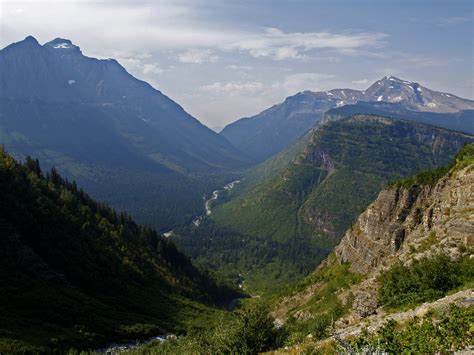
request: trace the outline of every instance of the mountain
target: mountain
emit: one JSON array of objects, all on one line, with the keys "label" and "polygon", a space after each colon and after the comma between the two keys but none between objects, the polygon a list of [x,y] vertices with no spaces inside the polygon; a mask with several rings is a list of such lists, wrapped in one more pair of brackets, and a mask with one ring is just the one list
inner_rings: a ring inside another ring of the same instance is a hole
[{"label": "mountain", "polygon": [[297,348],[312,352],[333,353],[341,352],[352,353],[358,352],[363,348],[371,352],[411,352],[430,353],[468,349],[472,341],[469,330],[474,310],[472,303],[472,287],[474,261],[472,255],[474,229],[472,188],[474,184],[474,144],[469,144],[461,150],[450,165],[400,180],[386,187],[348,229],[333,253],[306,279],[288,290],[275,301],[273,313],[280,325],[285,325],[296,345],[281,352],[290,354]]},{"label": "mountain", "polygon": [[343,100],[354,103],[361,94],[356,91],[334,90],[334,92],[314,92],[306,91],[287,98],[284,102],[268,109],[255,116],[241,119],[224,127],[220,134],[225,137],[237,147],[253,157],[257,160],[262,161],[276,153],[298,138],[315,124],[326,111],[338,105]]},{"label": "mountain", "polygon": [[23,164],[18,163],[0,148],[0,288],[0,353],[22,352],[33,353],[67,352],[70,348],[87,349],[102,346],[113,341],[124,341],[182,331],[192,319],[215,312],[214,308],[239,295],[236,291],[218,284],[193,266],[188,258],[177,250],[174,244],[151,228],[138,225],[126,214],[117,212],[95,201],[73,183],[63,179],[54,169],[43,173],[38,162],[30,158]]},{"label": "mountain", "polygon": [[[338,89],[321,92],[304,91],[288,98],[282,103],[274,106],[252,117],[240,119],[226,126],[220,133],[238,148],[260,161],[264,160],[280,151],[296,140],[321,120],[326,111],[340,107],[342,111],[345,106],[364,102],[387,103],[396,103],[392,108],[398,108],[399,115],[409,111],[415,113],[410,117],[417,121],[421,115],[421,121],[447,128],[456,128],[469,133],[474,133],[472,128],[474,101],[460,98],[455,95],[433,91],[418,84],[391,76],[387,76],[371,85],[366,91],[360,91],[348,89]],[[451,124],[453,115],[463,111],[467,115],[461,124]],[[386,105],[387,110],[383,111],[383,116],[391,116],[390,105]],[[365,113],[369,114],[374,112],[359,111],[354,113]]]},{"label": "mountain", "polygon": [[58,38],[41,46],[32,36],[10,45],[0,51],[0,141],[15,157],[23,158],[27,155],[38,157],[47,167],[56,166],[60,172],[73,179],[99,199],[110,202],[113,206],[130,211],[142,221],[165,227],[178,215],[189,218],[202,209],[202,195],[226,180],[226,175],[249,164],[249,160],[224,138],[206,127],[186,112],[176,103],[148,84],[131,76],[118,62],[112,59],[101,60],[84,56],[79,48],[69,40]]},{"label": "mountain", "polygon": [[[198,231],[183,239],[178,239],[177,243],[197,259],[225,267],[231,260],[235,267],[247,271],[244,267],[247,259],[256,253],[260,253],[258,258],[263,265],[251,270],[245,278],[257,289],[263,287],[277,287],[279,282],[303,275],[315,267],[337,243],[356,218],[390,181],[427,169],[447,164],[462,146],[474,140],[473,136],[418,123],[373,116],[360,115],[328,123],[315,129],[302,152],[289,164],[270,179],[263,179],[256,185],[214,208],[210,217],[214,225],[211,231]],[[269,274],[274,275],[270,284],[264,282]],[[231,249],[234,253],[231,259],[224,257]],[[217,230],[221,230],[225,240],[221,239]],[[240,255],[234,250],[242,251]]]},{"label": "mountain", "polygon": [[474,110],[463,110],[449,113],[445,113],[418,111],[413,111],[406,108],[402,103],[380,102],[357,102],[359,103],[346,105],[328,110],[323,116],[320,122],[322,124],[330,120],[335,120],[350,116],[357,114],[368,114],[415,121],[467,133],[474,134]]},{"label": "mountain", "polygon": [[362,98],[358,101],[395,102],[403,103],[404,107],[410,110],[418,111],[442,113],[456,112],[470,109],[474,109],[474,101],[460,98],[451,94],[434,91],[422,86],[418,83],[399,79],[393,76],[387,76],[377,81],[364,91]]}]

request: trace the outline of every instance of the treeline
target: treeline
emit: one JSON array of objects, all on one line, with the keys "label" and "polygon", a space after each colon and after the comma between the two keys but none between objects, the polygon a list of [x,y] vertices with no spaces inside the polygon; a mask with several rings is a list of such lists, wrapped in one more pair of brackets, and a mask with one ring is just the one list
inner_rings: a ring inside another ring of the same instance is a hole
[{"label": "treeline", "polygon": [[402,179],[392,182],[389,186],[399,187],[403,187],[408,188],[415,185],[433,186],[454,167],[458,169],[462,168],[474,162],[474,144],[466,144],[455,156],[452,162],[445,166],[423,171],[415,175]]}]

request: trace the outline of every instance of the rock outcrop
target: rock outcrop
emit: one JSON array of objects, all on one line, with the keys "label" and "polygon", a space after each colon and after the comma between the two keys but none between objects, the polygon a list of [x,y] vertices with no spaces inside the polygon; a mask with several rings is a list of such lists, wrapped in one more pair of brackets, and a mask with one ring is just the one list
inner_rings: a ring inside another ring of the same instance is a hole
[{"label": "rock outcrop", "polygon": [[[303,345],[307,348],[322,347],[335,340],[343,343],[346,339],[359,336],[366,331],[372,333],[378,330],[389,320],[393,320],[399,324],[405,324],[413,319],[422,317],[433,311],[442,312],[454,304],[460,307],[470,307],[474,302],[474,293],[472,289],[462,290],[428,302],[408,310],[395,311],[382,305],[378,296],[381,285],[379,275],[397,262],[408,265],[415,260],[443,253],[454,259],[462,257],[474,258],[474,145],[470,144],[460,151],[450,169],[446,168],[420,174],[393,184],[381,192],[376,199],[359,217],[347,231],[334,253],[323,262],[311,277],[318,281],[318,287],[310,283],[306,288],[283,299],[274,312],[282,322],[292,317],[294,322],[304,323],[325,316],[327,309],[310,305],[323,302],[328,293],[323,295],[320,291],[326,287],[331,290],[338,300],[348,311],[333,323],[330,337],[315,342],[307,337],[303,343],[288,349],[288,353],[293,353]],[[338,267],[345,268],[353,273],[338,274],[334,271]],[[347,274],[357,277],[350,283],[342,283]]]},{"label": "rock outcrop", "polygon": [[459,256],[459,250],[474,245],[474,166],[470,165],[459,170],[453,170],[441,179],[433,186],[422,186],[415,184],[409,187],[395,186],[386,189],[381,192],[375,202],[371,204],[346,233],[341,242],[335,251],[336,256],[340,262],[351,262],[351,271],[358,273],[366,274],[389,262],[391,256],[396,256],[402,260],[406,260],[416,251],[417,257],[437,251],[443,251],[454,257]]}]

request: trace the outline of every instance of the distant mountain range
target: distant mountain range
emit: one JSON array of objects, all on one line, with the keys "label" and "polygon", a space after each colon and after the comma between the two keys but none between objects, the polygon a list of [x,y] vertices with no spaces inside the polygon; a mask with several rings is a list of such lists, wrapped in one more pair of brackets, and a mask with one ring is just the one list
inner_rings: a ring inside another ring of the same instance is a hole
[{"label": "distant mountain range", "polygon": [[148,84],[133,77],[114,59],[101,60],[84,56],[79,47],[65,39],[58,38],[42,46],[31,36],[0,50],[0,142],[16,157],[21,158],[30,155],[40,159],[46,167],[55,166],[68,177],[72,178],[98,198],[109,202],[115,207],[130,211],[142,221],[166,228],[168,224],[179,223],[197,213],[202,207],[202,194],[210,191],[226,179],[226,175],[249,164],[251,160],[230,144],[227,139],[204,126],[176,103]]},{"label": "distant mountain range", "polygon": [[366,91],[360,91],[348,89],[338,89],[321,92],[304,91],[288,98],[282,103],[274,106],[255,116],[238,120],[228,125],[220,133],[237,147],[259,161],[266,159],[282,150],[322,120],[328,110],[331,114],[327,119],[340,118],[359,113],[364,114],[375,114],[389,117],[410,119],[446,128],[455,129],[468,133],[474,133],[474,101],[457,97],[451,94],[434,91],[413,82],[400,79],[393,76],[387,76],[372,84]]}]

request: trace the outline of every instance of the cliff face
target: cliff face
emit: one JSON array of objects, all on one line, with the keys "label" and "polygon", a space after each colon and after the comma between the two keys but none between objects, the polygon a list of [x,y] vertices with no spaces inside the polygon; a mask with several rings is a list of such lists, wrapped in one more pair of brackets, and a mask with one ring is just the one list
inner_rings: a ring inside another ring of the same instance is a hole
[{"label": "cliff face", "polygon": [[351,271],[365,274],[376,271],[381,264],[388,264],[391,256],[396,256],[402,260],[407,260],[416,250],[416,256],[420,257],[424,254],[442,250],[453,257],[457,257],[461,245],[470,246],[474,244],[474,165],[471,164],[459,170],[454,169],[442,178],[433,186],[427,186],[413,185],[409,187],[391,187],[381,192],[376,200],[360,216],[355,223],[346,233],[335,252],[337,259],[341,262],[351,262]]},{"label": "cliff face", "polygon": [[[325,317],[333,322],[332,335],[324,340],[312,341],[313,333],[308,335],[301,346],[315,347],[331,341],[352,338],[366,332],[375,332],[390,319],[400,324],[405,324],[432,311],[443,311],[453,304],[463,307],[473,304],[474,296],[472,288],[430,300],[409,310],[395,311],[389,308],[379,296],[383,280],[378,276],[398,262],[408,265],[413,262],[442,252],[452,259],[473,258],[474,242],[474,143],[463,148],[457,155],[450,168],[444,168],[423,172],[400,181],[383,190],[347,231],[334,252],[305,280],[305,285],[288,294],[277,303],[273,312],[277,322],[299,330],[317,328]],[[340,308],[330,308],[339,303]]]}]

